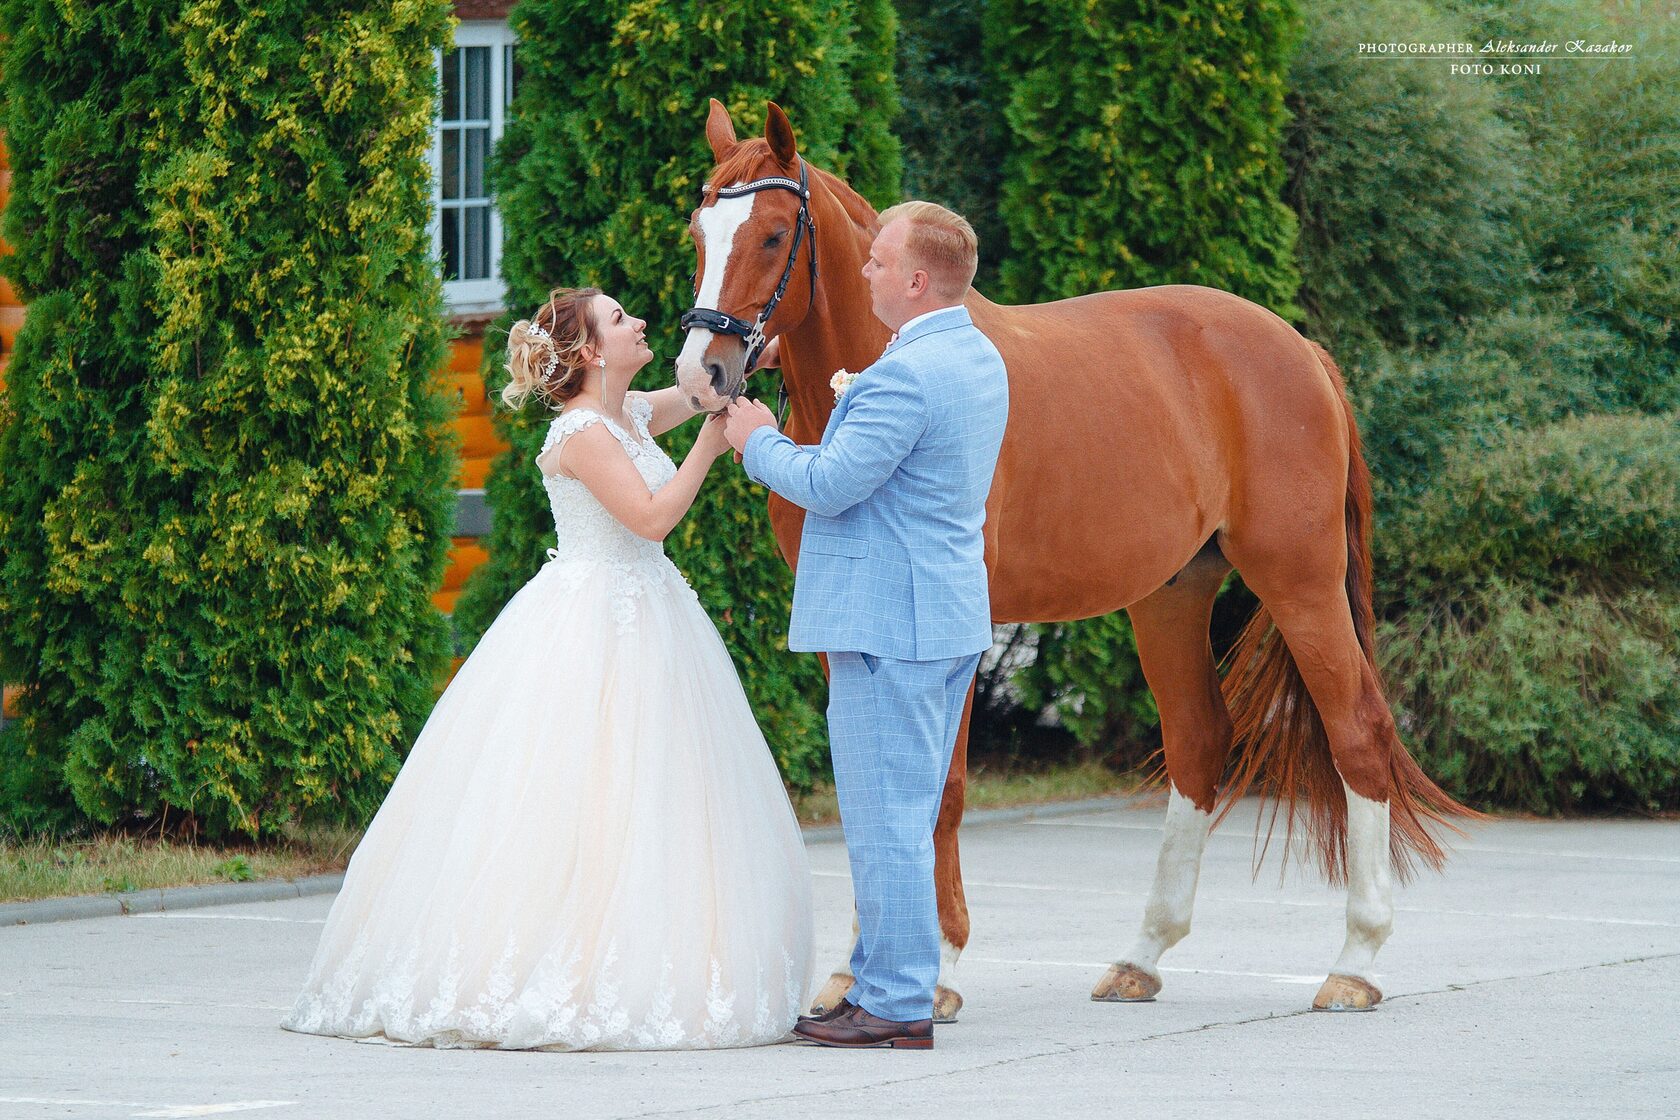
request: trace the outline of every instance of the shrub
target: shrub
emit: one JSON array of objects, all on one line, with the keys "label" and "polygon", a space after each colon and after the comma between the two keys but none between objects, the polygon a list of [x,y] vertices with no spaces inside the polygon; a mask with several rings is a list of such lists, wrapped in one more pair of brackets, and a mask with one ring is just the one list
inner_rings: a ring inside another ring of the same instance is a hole
[{"label": "shrub", "polygon": [[1510,213],[1533,174],[1525,138],[1504,116],[1498,84],[1452,75],[1444,60],[1376,60],[1358,55],[1358,42],[1377,40],[1464,40],[1462,22],[1415,0],[1385,0],[1349,6],[1322,0],[1310,0],[1304,7],[1305,40],[1290,69],[1285,156],[1288,166],[1288,198],[1300,220],[1301,298],[1309,335],[1323,342],[1344,361],[1370,345],[1436,345],[1455,337],[1465,324],[1508,304],[1527,279],[1525,252],[1511,237]]},{"label": "shrub", "polygon": [[1546,812],[1636,808],[1650,812],[1680,809],[1680,598],[1672,591],[1637,590],[1611,597],[1569,592],[1543,598],[1515,584],[1493,579],[1466,593],[1458,603],[1413,612],[1379,629],[1386,677],[1399,724],[1421,765],[1457,796],[1475,803]]},{"label": "shrub", "polygon": [[[71,339],[125,334],[126,362],[89,369],[71,340],[42,341],[54,354],[30,389],[40,422],[21,421],[8,436],[17,452],[54,444],[73,414],[59,402],[100,395],[117,373],[124,410],[100,425],[22,531],[53,595],[85,607],[68,641],[42,646],[44,696],[69,685],[79,698],[53,742],[26,720],[26,737],[45,757],[56,752],[79,809],[101,823],[188,816],[210,834],[273,834],[294,818],[365,819],[377,804],[429,706],[447,655],[445,625],[429,602],[446,558],[451,467],[444,405],[432,386],[443,355],[441,293],[428,245],[430,136],[435,94],[433,52],[446,41],[448,8],[432,0],[333,5],[281,1],[259,8],[202,0],[172,11],[167,34],[135,45],[159,102],[133,107],[148,127],[117,140],[140,211],[115,214],[131,237],[116,267],[63,272],[62,318],[29,316],[27,331],[62,323]],[[126,53],[131,27],[97,18],[111,38],[85,47]],[[19,43],[59,36],[58,17],[40,10]],[[52,184],[34,181],[38,209],[44,216],[60,205]],[[52,221],[25,231],[21,258],[51,236]],[[57,606],[25,600],[6,611],[17,621]],[[113,219],[91,210],[73,216],[94,226]]]},{"label": "shrub", "polygon": [[[710,95],[725,102],[742,136],[762,132],[767,99],[789,111],[805,156],[838,171],[877,205],[898,200],[898,152],[888,129],[896,98],[891,78],[891,10],[886,4],[818,0],[716,4],[686,0],[673,4],[524,3],[514,9],[523,70],[510,124],[495,157],[494,177],[506,238],[503,260],[510,310],[497,329],[535,308],[554,284],[597,284],[650,322],[649,345],[671,355],[680,347],[677,320],[690,301],[694,254],[684,228],[713,157],[702,133]],[[792,578],[770,535],[764,490],[721,463],[666,546],[717,624],[785,778],[805,785],[826,767],[823,678],[817,658],[785,651]],[[486,491],[495,512],[487,562],[470,579],[455,613],[465,639],[475,642],[509,597],[537,570],[553,526],[531,462],[550,418],[534,406],[497,420],[512,449],[494,463]],[[487,343],[487,384],[505,381],[501,346]],[[638,389],[670,384],[669,368],[656,364],[643,373]],[[689,424],[664,441],[678,460],[694,436]]]},{"label": "shrub", "polygon": [[1680,415],[1661,417],[1594,415],[1512,434],[1488,451],[1468,447],[1451,455],[1436,486],[1420,497],[1399,527],[1395,548],[1404,561],[1411,597],[1441,596],[1491,575],[1535,589],[1581,588],[1613,596],[1642,587],[1680,591]]},{"label": "shrub", "polygon": [[124,514],[137,505],[124,465],[142,456],[146,412],[142,395],[154,318],[148,307],[144,256],[149,240],[146,210],[136,190],[146,145],[153,140],[152,112],[171,101],[166,75],[180,63],[167,31],[174,4],[142,0],[104,5],[97,15],[55,9],[26,0],[1,3],[0,118],[12,169],[12,189],[4,214],[4,237],[12,249],[0,266],[30,309],[8,365],[0,410],[0,678],[23,686],[19,721],[6,729],[0,827],[62,827],[79,817],[63,772],[67,736],[103,710],[97,696],[101,637],[110,621],[109,598],[74,587],[51,563],[45,525],[49,509],[74,482],[113,476],[85,525],[95,581],[108,588],[115,579],[109,559],[124,560],[120,536]]},{"label": "shrub", "polygon": [[1296,217],[1280,199],[1285,174],[1280,152],[1286,70],[1300,31],[1294,4],[1270,0],[1235,8],[1216,1],[1153,7],[1110,0],[1052,0],[1040,3],[994,0],[986,6],[986,52],[1009,128],[1001,207],[1011,247],[1001,273],[1004,298],[1021,303],[1116,288],[1169,283],[1202,283],[1233,291],[1297,319]]},{"label": "shrub", "polygon": [[898,82],[905,108],[897,128],[904,147],[904,189],[908,196],[937,201],[966,216],[978,233],[980,261],[974,287],[997,295],[998,269],[1009,254],[1008,232],[998,209],[1006,148],[999,92],[1006,87],[990,79],[984,58],[983,12],[986,5],[963,0],[936,0],[927,4],[903,4],[897,64]]}]

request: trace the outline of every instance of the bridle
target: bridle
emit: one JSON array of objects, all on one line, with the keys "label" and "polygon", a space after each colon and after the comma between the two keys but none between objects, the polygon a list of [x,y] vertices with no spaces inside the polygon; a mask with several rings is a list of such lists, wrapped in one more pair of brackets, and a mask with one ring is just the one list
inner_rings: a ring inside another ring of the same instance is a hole
[{"label": "bridle", "polygon": [[[772,176],[717,189],[717,199],[729,199],[772,189],[788,190],[801,198],[788,259],[773,295],[752,323],[715,309],[694,307],[685,312],[679,320],[682,330],[700,327],[716,334],[738,335],[746,343],[745,376],[749,375],[768,342],[764,330],[783,297],[794,271],[801,243],[808,227],[810,236],[809,263],[812,294],[814,298],[818,276],[815,222],[809,207],[810,195],[805,161],[801,157],[798,181],[784,176]],[[778,390],[778,422],[785,413],[787,400],[785,378]],[[703,186],[703,198],[711,185]]]}]

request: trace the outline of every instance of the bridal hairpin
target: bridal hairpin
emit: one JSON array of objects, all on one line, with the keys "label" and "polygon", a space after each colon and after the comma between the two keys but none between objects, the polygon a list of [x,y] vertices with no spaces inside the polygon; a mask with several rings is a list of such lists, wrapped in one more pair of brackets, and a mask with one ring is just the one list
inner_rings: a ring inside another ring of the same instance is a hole
[{"label": "bridal hairpin", "polygon": [[528,336],[538,337],[548,342],[550,347],[550,354],[543,366],[541,376],[543,380],[547,380],[559,364],[560,360],[558,349],[554,345],[552,337],[548,331],[533,321],[528,324],[527,331]]}]

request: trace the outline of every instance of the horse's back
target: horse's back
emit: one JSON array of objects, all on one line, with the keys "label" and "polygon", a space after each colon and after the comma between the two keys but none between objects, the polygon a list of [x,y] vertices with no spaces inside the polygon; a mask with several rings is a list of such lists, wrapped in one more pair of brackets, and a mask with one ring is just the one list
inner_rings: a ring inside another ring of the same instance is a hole
[{"label": "horse's back", "polygon": [[[1096,293],[1043,304],[1004,306],[971,297],[970,314],[1003,355],[1010,377],[1010,421],[991,501],[988,534],[996,543],[994,606],[1000,618],[1105,613],[1147,594],[1186,563],[1249,499],[1260,480],[1319,466],[1339,443],[1345,472],[1345,426],[1339,395],[1302,335],[1270,310],[1231,293],[1196,285],[1165,285]],[[1106,590],[1090,602],[1012,604],[1017,588],[1033,588],[1030,599],[1043,598],[1050,573],[1069,564],[1106,569],[1110,577],[1081,584]]]}]

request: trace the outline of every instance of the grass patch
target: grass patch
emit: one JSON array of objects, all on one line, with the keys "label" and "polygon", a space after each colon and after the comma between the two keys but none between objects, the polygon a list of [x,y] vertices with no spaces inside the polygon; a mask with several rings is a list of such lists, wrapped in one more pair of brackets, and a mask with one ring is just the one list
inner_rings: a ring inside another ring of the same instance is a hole
[{"label": "grass patch", "polygon": [[[0,903],[179,886],[305,876],[342,871],[362,834],[355,829],[303,832],[271,845],[213,845],[109,833],[76,840],[39,838],[23,841],[0,841]],[[1030,772],[989,770],[983,767],[970,771],[967,798],[968,809],[1003,808],[1133,792],[1141,783],[1140,775],[1119,773],[1097,762],[1086,762]],[[821,784],[809,794],[795,794],[793,802],[798,819],[804,824],[834,824],[839,818],[833,785]]]},{"label": "grass patch", "polygon": [[[1131,793],[1143,784],[1144,774],[1118,772],[1097,761],[1063,765],[1033,772],[990,770],[981,766],[970,770],[966,798],[966,809],[971,810],[1003,808]],[[796,814],[801,824],[830,824],[840,821],[836,797],[832,784],[819,783],[809,794],[796,794],[793,799]]]},{"label": "grass patch", "polygon": [[154,888],[278,878],[287,879],[342,870],[361,833],[351,830],[331,830],[302,834],[268,846],[223,846],[113,834],[73,840],[40,838],[23,841],[0,841],[0,902],[129,891]]}]

